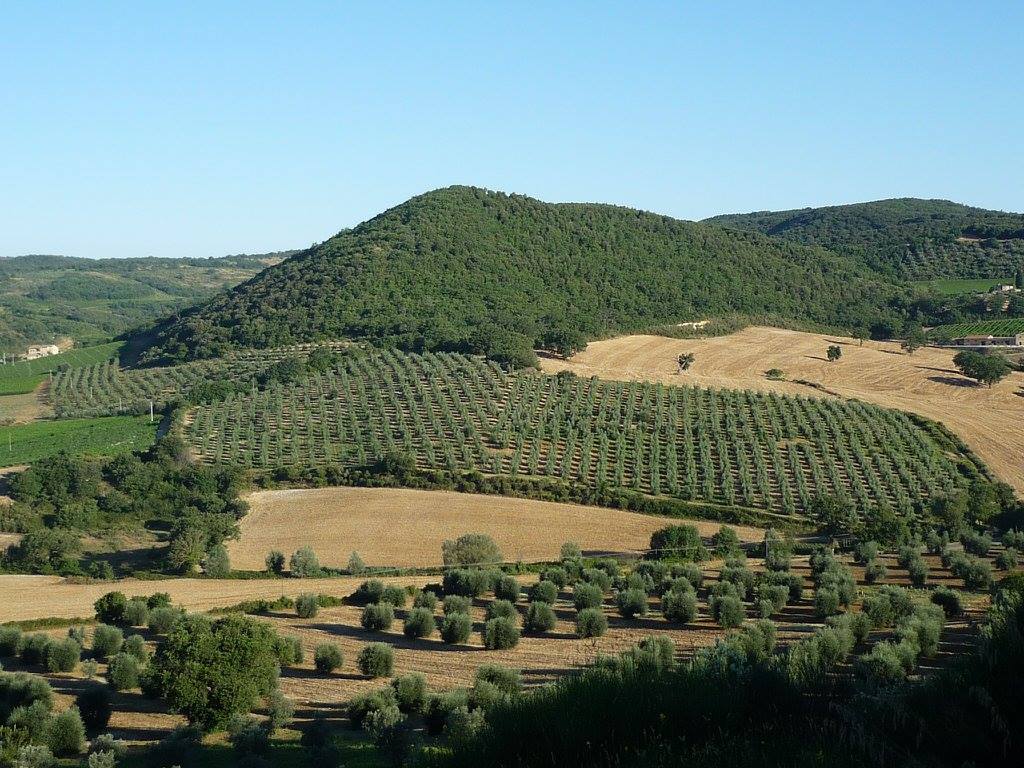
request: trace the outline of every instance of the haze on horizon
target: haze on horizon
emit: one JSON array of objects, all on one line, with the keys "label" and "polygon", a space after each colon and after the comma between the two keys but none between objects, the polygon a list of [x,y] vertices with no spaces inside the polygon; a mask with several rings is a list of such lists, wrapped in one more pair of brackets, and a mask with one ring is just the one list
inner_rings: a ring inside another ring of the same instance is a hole
[{"label": "haze on horizon", "polygon": [[987,208],[1022,211],[1024,101],[1018,99],[1024,7],[1010,2],[863,4],[833,7],[651,3],[629,6],[567,2],[541,8],[496,8],[467,3],[351,8],[329,3],[185,3],[167,7],[74,3],[30,3],[8,8],[0,32],[3,170],[0,198],[0,257],[42,252],[86,257],[209,256],[305,247],[427,190],[454,184],[482,186],[551,201],[609,202],[693,220],[723,213],[837,204],[895,197],[943,198]]}]

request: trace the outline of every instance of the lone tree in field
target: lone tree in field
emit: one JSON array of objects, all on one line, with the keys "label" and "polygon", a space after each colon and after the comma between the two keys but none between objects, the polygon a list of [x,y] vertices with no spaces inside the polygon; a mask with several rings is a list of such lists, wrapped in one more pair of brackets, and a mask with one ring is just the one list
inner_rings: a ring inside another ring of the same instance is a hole
[{"label": "lone tree in field", "polygon": [[678,370],[680,373],[688,370],[695,360],[695,355],[692,353],[682,353],[677,358]]},{"label": "lone tree in field", "polygon": [[502,562],[502,554],[496,543],[490,536],[483,534],[467,533],[454,540],[445,540],[442,545],[442,559],[445,567],[455,567],[468,565],[493,564]]},{"label": "lone tree in field", "polygon": [[840,346],[836,345],[830,345],[827,349],[827,357],[830,362],[834,362],[838,360],[842,357],[842,350]]},{"label": "lone tree in field", "polygon": [[927,344],[927,336],[921,326],[915,324],[908,327],[905,332],[903,341],[901,343],[901,347],[907,354],[912,355],[918,349]]},{"label": "lone tree in field", "polygon": [[997,354],[988,355],[966,350],[957,353],[953,358],[953,362],[964,375],[990,387],[1004,378],[1010,373],[1011,369],[1005,358]]}]

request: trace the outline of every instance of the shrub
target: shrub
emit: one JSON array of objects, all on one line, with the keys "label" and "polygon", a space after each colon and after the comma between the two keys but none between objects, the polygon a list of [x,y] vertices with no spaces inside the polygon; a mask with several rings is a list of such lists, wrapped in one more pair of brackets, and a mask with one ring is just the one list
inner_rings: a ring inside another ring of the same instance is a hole
[{"label": "shrub", "polygon": [[704,575],[700,567],[694,563],[682,563],[680,564],[673,564],[671,570],[671,576],[674,578],[683,578],[690,582],[694,589],[698,589],[703,585]]},{"label": "shrub", "polygon": [[443,599],[443,613],[447,616],[457,613],[464,614],[468,614],[471,606],[471,602],[469,598],[459,595],[449,595]]},{"label": "shrub", "polygon": [[92,643],[92,651],[94,656],[99,659],[105,659],[114,655],[119,652],[123,644],[123,633],[119,628],[103,624],[100,624],[95,628]]},{"label": "shrub", "polygon": [[493,686],[503,695],[510,696],[520,692],[522,688],[522,674],[520,670],[496,664],[487,664],[479,666],[475,674],[475,682],[485,682]]},{"label": "shrub", "polygon": [[760,600],[768,601],[771,605],[771,613],[773,614],[782,610],[786,605],[789,599],[789,589],[785,585],[762,582],[758,587],[757,591],[757,595]]},{"label": "shrub", "polygon": [[122,648],[122,652],[130,654],[140,662],[145,662],[148,657],[148,651],[143,637],[138,634],[132,634],[126,638]]},{"label": "shrub", "polygon": [[84,676],[87,680],[91,680],[95,678],[98,672],[98,664],[95,660],[89,659],[81,662],[81,670]]},{"label": "shrub", "polygon": [[716,534],[712,536],[711,542],[716,554],[721,557],[725,557],[740,549],[738,536],[733,528],[726,526],[721,526]]},{"label": "shrub", "polygon": [[229,556],[227,551],[223,544],[217,544],[210,548],[202,561],[203,572],[207,575],[216,578],[224,578],[231,574],[231,566]]},{"label": "shrub", "polygon": [[228,738],[237,755],[243,757],[239,762],[244,762],[245,757],[260,756],[265,755],[269,750],[269,729],[262,723],[250,715],[243,715],[239,714],[232,718],[228,726]]},{"label": "shrub", "polygon": [[280,575],[284,574],[285,564],[285,556],[281,551],[273,550],[265,557],[265,565],[268,572]]},{"label": "shrub", "polygon": [[113,591],[105,594],[95,601],[94,606],[96,618],[99,622],[107,624],[118,624],[122,622],[124,611],[127,605],[128,601],[125,595],[121,592],[117,591]]},{"label": "shrub", "polygon": [[557,598],[558,592],[558,588],[552,581],[542,580],[533,585],[530,591],[530,600],[534,602],[544,602],[553,605]]},{"label": "shrub", "polygon": [[45,662],[47,670],[52,673],[65,673],[72,672],[80,661],[81,647],[77,641],[69,637],[59,641],[52,641],[47,645]]},{"label": "shrub", "polygon": [[1013,548],[1008,547],[998,554],[995,560],[996,567],[1001,570],[1010,570],[1017,567],[1019,559],[1017,550]]},{"label": "shrub", "polygon": [[357,551],[352,551],[348,560],[346,568],[349,573],[355,575],[361,574],[366,568],[365,564]]},{"label": "shrub", "polygon": [[544,570],[541,575],[541,580],[550,582],[554,584],[558,590],[564,588],[568,582],[568,575],[565,569],[560,567],[551,567]]},{"label": "shrub", "polygon": [[488,606],[485,613],[485,619],[488,620],[501,617],[510,618],[514,620],[518,619],[518,612],[513,604],[506,600],[494,600]]},{"label": "shrub", "polygon": [[442,559],[445,567],[486,564],[496,564],[502,562],[502,555],[497,545],[491,537],[485,534],[467,533],[454,540],[445,540],[442,545]]},{"label": "shrub", "polygon": [[25,636],[22,641],[19,648],[19,653],[21,658],[24,663],[32,665],[45,665],[48,648],[53,641],[48,635],[41,633]]},{"label": "shrub", "polygon": [[405,606],[406,600],[406,591],[399,587],[393,585],[389,585],[385,587],[381,596],[381,602],[390,604],[396,608],[401,608]]},{"label": "shrub", "polygon": [[84,724],[77,708],[73,707],[51,717],[45,727],[45,740],[46,744],[54,755],[61,756],[77,755],[84,751],[86,740],[86,733]]},{"label": "shrub", "polygon": [[1024,550],[1024,530],[1010,529],[1003,534],[1001,541],[1006,548],[1011,548],[1019,551]]},{"label": "shrub", "polygon": [[466,689],[456,689],[440,694],[434,694],[428,697],[425,707],[424,718],[424,724],[428,735],[436,736],[442,733],[449,716],[455,710],[467,708],[468,700]]},{"label": "shrub", "polygon": [[991,569],[987,562],[971,556],[957,553],[950,560],[950,570],[956,576],[962,579],[966,589],[981,591],[990,588],[992,582]]},{"label": "shrub", "polygon": [[98,752],[108,752],[112,754],[116,757],[121,757],[127,752],[127,746],[123,741],[116,739],[111,733],[101,733],[93,738],[89,744],[88,751],[90,754]]},{"label": "shrub", "polygon": [[95,685],[91,685],[79,694],[76,700],[76,704],[86,730],[90,734],[95,734],[104,730],[107,726],[112,714],[111,695],[109,689]]},{"label": "shrub", "polygon": [[320,575],[322,571],[317,557],[312,548],[308,546],[304,546],[295,552],[291,557],[289,563],[289,569],[292,576],[301,578],[306,577],[314,577]]},{"label": "shrub", "polygon": [[573,598],[574,607],[579,611],[589,608],[600,608],[603,603],[603,594],[601,590],[597,585],[583,582],[575,584]]},{"label": "shrub", "polygon": [[190,724],[177,727],[166,737],[150,748],[149,756],[153,765],[162,766],[194,766],[199,764],[199,751],[202,735],[202,731],[197,727]]},{"label": "shrub", "polygon": [[691,623],[697,618],[697,603],[696,594],[691,591],[679,591],[671,590],[662,597],[662,612],[666,619],[678,623],[684,624]]},{"label": "shrub", "polygon": [[869,584],[873,584],[885,581],[888,575],[887,567],[881,562],[877,560],[873,560],[868,562],[865,568],[865,581]]},{"label": "shrub", "polygon": [[505,650],[513,648],[518,644],[520,634],[519,629],[514,620],[506,617],[499,617],[487,621],[482,632],[482,636],[485,647],[492,650]]},{"label": "shrub", "polygon": [[720,572],[719,577],[721,581],[731,582],[736,585],[738,595],[742,598],[746,598],[753,589],[755,581],[755,577],[751,569],[743,562],[731,559],[726,561]]},{"label": "shrub", "polygon": [[880,550],[879,544],[874,541],[862,541],[857,543],[855,550],[855,559],[859,564],[868,565],[877,558]]},{"label": "shrub", "polygon": [[577,614],[576,621],[576,631],[578,636],[582,638],[591,638],[603,636],[607,630],[607,619],[603,612],[597,608],[584,608]]},{"label": "shrub", "polygon": [[816,590],[815,597],[815,613],[820,617],[827,617],[840,612],[841,608],[841,601],[840,596],[837,590],[831,587],[820,587]]},{"label": "shrub", "polygon": [[283,666],[292,666],[304,662],[304,651],[300,638],[293,636],[289,636],[277,635],[275,639],[275,653],[279,663]]},{"label": "shrub", "polygon": [[124,608],[122,615],[122,624],[129,627],[139,627],[146,626],[150,610],[147,602],[145,598],[136,597],[128,601]]},{"label": "shrub", "polygon": [[963,607],[961,595],[956,591],[945,586],[940,586],[931,593],[930,601],[934,604],[939,606],[944,612],[947,617],[951,618],[959,616],[963,613]]},{"label": "shrub", "polygon": [[361,583],[352,597],[358,602],[367,603],[378,603],[382,601],[384,593],[385,587],[384,583],[378,579],[370,579]]},{"label": "shrub", "polygon": [[148,625],[151,631],[157,634],[166,634],[177,620],[185,614],[182,610],[170,607],[162,606],[151,609],[148,619]]},{"label": "shrub", "polygon": [[965,531],[960,537],[961,543],[966,551],[977,556],[986,556],[991,548],[992,544],[991,536],[973,531]]},{"label": "shrub", "polygon": [[514,603],[518,600],[521,589],[519,583],[513,576],[507,574],[503,574],[495,581],[494,588],[494,593],[496,598]]},{"label": "shrub", "polygon": [[370,643],[363,648],[358,657],[357,661],[359,668],[363,674],[372,677],[390,676],[393,670],[394,662],[394,651],[389,645],[382,643]]},{"label": "shrub", "polygon": [[710,604],[712,617],[724,628],[734,628],[740,626],[745,618],[745,610],[742,602],[737,595],[726,595],[712,599]]},{"label": "shrub", "polygon": [[632,619],[638,616],[644,616],[647,612],[647,594],[641,590],[635,589],[627,589],[616,594],[616,606],[621,616],[628,619]]},{"label": "shrub", "polygon": [[585,569],[582,573],[582,578],[584,582],[595,585],[604,593],[608,592],[611,587],[612,580],[610,575],[604,570],[594,568],[592,569]]},{"label": "shrub", "polygon": [[540,633],[547,632],[555,628],[556,622],[556,617],[551,605],[545,602],[532,602],[529,606],[524,621],[524,629],[529,632]]},{"label": "shrub", "polygon": [[314,667],[320,673],[326,675],[331,673],[342,666],[343,662],[343,655],[341,650],[337,645],[329,643],[323,643],[317,645],[314,652]]},{"label": "shrub", "polygon": [[87,768],[116,768],[117,764],[117,755],[112,751],[94,751],[89,754],[86,763]]},{"label": "shrub", "polygon": [[418,591],[413,600],[413,607],[418,608],[423,608],[431,612],[436,609],[438,601],[437,596],[433,591]]},{"label": "shrub", "polygon": [[391,628],[394,618],[394,611],[392,605],[386,602],[374,603],[365,606],[361,618],[361,625],[366,629],[372,631],[385,631]]},{"label": "shrub", "polygon": [[696,527],[691,525],[670,525],[653,533],[650,542],[652,556],[660,559],[667,558],[701,561],[708,559],[709,555]]},{"label": "shrub", "polygon": [[559,559],[563,561],[568,560],[577,560],[582,558],[582,551],[579,545],[575,542],[570,541],[562,544],[560,550],[560,554]]},{"label": "shrub", "polygon": [[435,630],[435,624],[433,614],[428,610],[424,608],[414,608],[407,614],[403,627],[403,633],[410,638],[422,638],[430,636]]},{"label": "shrub", "polygon": [[[862,643],[867,639],[872,628],[871,619],[864,612],[847,612],[827,619],[828,626],[833,627],[849,634],[853,644]],[[852,644],[848,650],[852,650]]]},{"label": "shrub", "polygon": [[48,746],[36,744],[27,744],[17,748],[17,756],[13,764],[14,768],[52,768],[55,764],[55,760],[52,752]]},{"label": "shrub", "polygon": [[911,583],[916,587],[920,588],[924,586],[927,580],[928,574],[928,567],[924,559],[918,555],[907,562],[906,566]]},{"label": "shrub", "polygon": [[472,630],[472,621],[469,615],[465,613],[457,612],[445,616],[441,624],[441,637],[445,643],[454,644],[463,644],[467,642]]},{"label": "shrub", "polygon": [[882,641],[875,644],[871,651],[857,659],[855,665],[855,670],[860,677],[877,685],[887,686],[896,684],[905,680],[907,674],[904,663],[904,656],[894,643],[887,641]]},{"label": "shrub", "polygon": [[445,571],[443,578],[443,588],[445,593],[451,595],[459,595],[469,597],[478,597],[486,592],[491,586],[491,575],[487,571],[463,569]]},{"label": "shrub", "polygon": [[307,619],[315,617],[319,611],[318,595],[311,593],[302,593],[296,598],[295,605],[296,613],[298,617]]},{"label": "shrub", "polygon": [[22,634],[20,628],[16,626],[2,626],[0,629],[0,656],[7,657],[12,657],[18,654],[22,638]]},{"label": "shrub", "polygon": [[267,725],[271,733],[293,721],[295,711],[295,707],[293,702],[282,694],[280,690],[275,689],[268,698],[268,712]]},{"label": "shrub", "polygon": [[408,673],[395,678],[391,683],[399,710],[407,714],[418,714],[424,711],[426,703],[427,687],[425,677],[418,673]]},{"label": "shrub", "polygon": [[141,669],[139,659],[127,653],[118,653],[109,662],[107,673],[107,678],[111,688],[117,691],[121,691],[133,689],[139,686]]},{"label": "shrub", "polygon": [[346,712],[355,728],[361,728],[367,717],[373,712],[390,708],[399,708],[394,687],[385,687],[360,694],[350,700],[346,708]]}]

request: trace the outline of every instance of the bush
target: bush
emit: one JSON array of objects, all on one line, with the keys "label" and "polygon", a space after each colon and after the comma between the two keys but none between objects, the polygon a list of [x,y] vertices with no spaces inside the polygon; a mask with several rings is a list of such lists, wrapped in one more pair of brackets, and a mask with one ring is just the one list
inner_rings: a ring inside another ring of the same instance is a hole
[{"label": "bush", "polygon": [[363,674],[372,677],[390,676],[393,670],[394,662],[394,651],[389,645],[382,643],[370,643],[362,649],[357,660],[359,668]]},{"label": "bush", "polygon": [[80,661],[81,647],[77,641],[69,637],[59,641],[52,641],[47,645],[45,662],[47,670],[52,673],[65,673],[72,672]]},{"label": "bush", "polygon": [[95,628],[92,643],[92,652],[95,657],[102,660],[112,656],[119,652],[123,644],[123,633],[119,628],[103,624],[100,624]]},{"label": "bush", "polygon": [[48,635],[41,633],[25,636],[22,641],[19,648],[19,653],[21,658],[24,663],[32,665],[45,665],[48,649],[53,641]]},{"label": "bush", "polygon": [[568,582],[568,575],[565,569],[560,567],[549,567],[542,572],[541,577],[541,581],[548,581],[554,584],[558,590],[564,588]]},{"label": "bush", "polygon": [[424,590],[419,592],[414,596],[413,603],[413,607],[426,609],[432,613],[436,608],[438,603],[438,597],[434,592]]},{"label": "bush", "polygon": [[582,582],[575,584],[573,596],[573,604],[577,611],[579,611],[589,608],[600,608],[603,603],[603,593],[598,585]]},{"label": "bush", "polygon": [[940,586],[933,591],[930,598],[931,602],[941,608],[947,617],[952,618],[960,616],[963,612],[963,607],[961,595],[956,591],[944,586]]},{"label": "bush", "polygon": [[268,698],[268,712],[267,725],[271,733],[293,721],[295,711],[295,707],[293,702],[282,694],[280,690],[275,689]]},{"label": "bush", "polygon": [[120,624],[123,619],[124,611],[127,605],[128,601],[125,595],[121,592],[117,591],[113,591],[105,594],[95,601],[94,606],[96,618],[99,622],[107,624]]},{"label": "bush", "polygon": [[275,639],[275,651],[279,664],[283,666],[293,666],[304,662],[304,650],[301,641],[298,637],[277,635]]},{"label": "bush", "polygon": [[281,551],[273,550],[265,558],[266,571],[279,575],[283,575],[285,568],[285,556]]},{"label": "bush", "polygon": [[27,744],[17,748],[17,756],[13,763],[14,768],[52,768],[55,764],[55,760],[52,752],[47,746],[35,744]]},{"label": "bush", "polygon": [[662,612],[667,620],[683,624],[691,623],[697,618],[697,603],[696,594],[691,591],[679,591],[671,590],[662,597]]},{"label": "bush", "polygon": [[522,687],[522,674],[520,670],[496,664],[487,664],[479,666],[475,674],[475,683],[484,682],[494,686],[503,696],[511,696],[521,691]]},{"label": "bush", "polygon": [[394,691],[396,703],[400,711],[407,714],[418,714],[424,711],[426,703],[427,687],[425,677],[418,673],[408,673],[393,679],[391,684]]},{"label": "bush", "polygon": [[130,690],[139,687],[141,669],[139,660],[135,656],[125,653],[118,653],[109,662],[107,673],[107,679],[112,689],[118,691]]},{"label": "bush", "polygon": [[502,562],[502,555],[497,545],[491,537],[485,534],[467,533],[454,540],[445,540],[442,545],[442,559],[445,567],[486,564],[496,564]]},{"label": "bush", "polygon": [[918,555],[906,563],[906,567],[911,583],[916,587],[920,588],[926,584],[929,570],[926,561]]},{"label": "bush", "polygon": [[529,632],[540,633],[547,632],[555,628],[556,622],[556,617],[551,605],[545,602],[532,602],[529,606],[524,621],[524,629]]},{"label": "bush", "polygon": [[316,670],[320,673],[326,675],[331,673],[340,668],[343,663],[343,655],[341,650],[336,644],[324,643],[316,646],[314,653],[314,665]]},{"label": "bush", "polygon": [[621,616],[628,619],[632,619],[638,616],[645,616],[647,612],[647,593],[638,589],[628,589],[620,592],[616,595],[616,606]]},{"label": "bush", "polygon": [[740,549],[738,536],[733,528],[726,526],[721,526],[718,532],[712,536],[711,543],[716,554],[720,557],[725,557],[739,550]]},{"label": "bush", "polygon": [[145,598],[136,597],[128,601],[122,613],[122,624],[129,627],[139,627],[146,626],[150,610],[147,602]]},{"label": "bush", "polygon": [[296,551],[291,557],[289,563],[289,569],[292,576],[301,578],[319,576],[322,572],[318,559],[311,547],[305,546]]},{"label": "bush", "polygon": [[369,604],[363,610],[361,618],[361,625],[366,629],[372,631],[385,631],[391,628],[394,618],[394,611],[392,605],[386,602]]},{"label": "bush", "polygon": [[232,718],[228,726],[228,738],[237,756],[243,759],[238,761],[244,763],[245,757],[260,756],[266,755],[269,750],[269,730],[258,720],[252,716],[239,714]]},{"label": "bush", "polygon": [[1010,570],[1016,568],[1018,564],[1019,558],[1017,550],[1013,548],[1007,548],[998,554],[995,560],[996,567],[1001,570]]},{"label": "bush", "polygon": [[989,589],[992,583],[991,568],[986,561],[967,555],[956,553],[950,560],[950,571],[957,577],[962,579],[966,589],[980,591]]},{"label": "bush", "polygon": [[504,574],[496,580],[494,587],[494,592],[496,598],[508,601],[514,603],[518,600],[521,589],[518,581],[512,575]]},{"label": "bush", "polygon": [[692,585],[695,590],[700,588],[703,583],[704,576],[700,567],[694,563],[673,564],[671,571],[672,578],[685,578]]},{"label": "bush", "polygon": [[[848,634],[854,644],[862,643],[866,641],[872,628],[871,619],[864,612],[848,612],[831,617],[827,621],[828,625]],[[854,647],[851,643],[849,651]]]},{"label": "bush", "polygon": [[742,624],[746,615],[742,601],[735,595],[725,595],[713,599],[710,604],[712,617],[724,628],[735,628]]},{"label": "bush", "polygon": [[820,587],[816,590],[815,597],[815,612],[817,616],[824,618],[839,613],[841,609],[841,599],[837,590],[831,587]]},{"label": "bush", "polygon": [[520,630],[513,619],[505,617],[499,617],[487,621],[482,631],[482,637],[485,647],[492,650],[505,650],[513,648],[517,645],[520,637]]},{"label": "bush", "polygon": [[408,614],[404,622],[403,629],[404,635],[410,638],[422,638],[430,636],[435,630],[435,624],[433,614],[428,610],[424,608],[414,608]]},{"label": "bush", "polygon": [[1024,550],[1024,530],[1010,529],[1003,534],[1001,541],[1006,548],[1011,548],[1019,551]]},{"label": "bush", "polygon": [[405,590],[397,586],[389,585],[385,587],[381,596],[381,602],[390,604],[396,608],[401,608],[405,606],[406,600],[406,594]]},{"label": "bush", "polygon": [[350,700],[346,708],[346,713],[349,717],[354,727],[358,728],[362,727],[366,719],[372,712],[392,708],[398,709],[398,703],[394,687],[385,687],[360,694]]},{"label": "bush", "polygon": [[91,685],[79,694],[76,700],[76,704],[87,733],[94,734],[102,732],[107,726],[112,714],[111,695],[109,689],[95,685]]},{"label": "bush", "polygon": [[424,716],[424,724],[428,735],[436,736],[442,733],[449,716],[453,711],[467,708],[468,702],[466,689],[456,689],[444,693],[430,695],[426,702]]},{"label": "bush", "polygon": [[86,733],[84,724],[77,708],[73,707],[51,717],[45,727],[45,742],[53,754],[59,756],[68,756],[77,755],[84,751],[86,740]]},{"label": "bush", "polygon": [[883,582],[887,579],[888,573],[886,566],[881,562],[877,560],[872,560],[865,566],[865,581],[869,584],[873,584]]},{"label": "bush", "polygon": [[510,618],[514,620],[518,620],[518,612],[513,604],[506,600],[494,600],[488,606],[485,613],[485,619],[488,620],[501,617]]},{"label": "bush", "polygon": [[530,600],[534,602],[544,602],[553,605],[557,598],[558,592],[558,588],[552,581],[542,580],[533,585],[530,591]]},{"label": "bush", "polygon": [[311,593],[302,593],[296,598],[295,605],[296,613],[298,617],[307,619],[313,618],[317,615],[319,608],[318,595]]},{"label": "bush", "polygon": [[148,621],[148,625],[151,631],[157,634],[166,634],[177,620],[185,614],[182,610],[170,607],[157,607],[150,610]]},{"label": "bush", "polygon": [[384,583],[378,579],[370,579],[361,583],[352,597],[358,602],[365,603],[378,603],[382,601],[384,593],[385,587]]},{"label": "bush", "polygon": [[22,634],[20,628],[16,626],[0,626],[0,656],[7,657],[12,657],[17,655],[19,650],[22,638]]},{"label": "bush", "polygon": [[562,543],[560,550],[560,555],[559,559],[563,561],[568,560],[577,560],[582,558],[582,551],[579,545],[575,542],[570,542]]},{"label": "bush", "polygon": [[441,624],[441,636],[444,642],[450,644],[462,644],[466,643],[472,631],[472,621],[470,617],[467,613],[455,612],[445,616]]},{"label": "bush", "polygon": [[443,576],[443,591],[449,595],[459,595],[467,597],[478,597],[485,593],[491,586],[491,575],[488,571],[461,569],[446,571]]},{"label": "bush", "polygon": [[604,593],[608,592],[611,587],[612,580],[610,575],[603,570],[599,569],[585,569],[582,573],[583,582],[595,585]]},{"label": "bush", "polygon": [[202,561],[202,567],[205,574],[211,577],[218,578],[224,578],[230,575],[231,567],[229,556],[227,551],[223,544],[217,544],[210,548]]},{"label": "bush", "polygon": [[177,727],[166,737],[150,748],[149,757],[152,764],[158,766],[195,766],[199,764],[199,752],[202,735],[201,729],[190,724]]},{"label": "bush", "polygon": [[146,647],[144,638],[138,634],[133,634],[126,638],[122,651],[131,655],[141,662],[145,662],[148,657],[148,652]]},{"label": "bush", "polygon": [[972,531],[967,531],[960,535],[960,541],[966,551],[972,554],[983,557],[987,555],[992,545],[992,540],[990,536]]},{"label": "bush", "polygon": [[855,551],[855,560],[860,564],[867,565],[876,559],[880,551],[879,543],[872,541],[863,541],[856,544]]},{"label": "bush", "polygon": [[469,598],[459,595],[449,595],[443,599],[443,613],[447,616],[457,613],[468,614],[472,603]]},{"label": "bush", "polygon": [[576,631],[578,636],[582,638],[594,638],[603,636],[606,633],[608,624],[607,619],[603,612],[597,608],[584,608],[577,614],[576,621]]},{"label": "bush", "polygon": [[875,644],[871,651],[857,659],[854,668],[858,675],[863,679],[877,685],[888,686],[897,684],[905,680],[907,674],[904,662],[905,656],[894,643],[887,641],[882,641]]},{"label": "bush", "polygon": [[763,582],[758,586],[757,595],[760,600],[768,601],[771,605],[771,614],[777,613],[785,607],[790,597],[788,586]]},{"label": "bush", "polygon": [[352,551],[348,560],[346,569],[350,574],[357,575],[362,573],[366,568],[365,564],[357,551]]},{"label": "bush", "polygon": [[653,557],[660,559],[678,559],[696,561],[708,560],[709,554],[696,527],[691,525],[670,525],[653,533],[650,542]]}]

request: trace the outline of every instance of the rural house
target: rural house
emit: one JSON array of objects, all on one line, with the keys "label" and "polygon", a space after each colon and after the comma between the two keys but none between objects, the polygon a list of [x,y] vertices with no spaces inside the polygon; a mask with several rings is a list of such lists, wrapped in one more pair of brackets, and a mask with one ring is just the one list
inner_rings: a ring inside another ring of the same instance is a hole
[{"label": "rural house", "polygon": [[952,339],[947,343],[952,346],[973,347],[1024,347],[1024,333],[1018,333],[1013,335],[1003,336],[983,335],[971,335]]},{"label": "rural house", "polygon": [[59,354],[60,351],[57,345],[38,345],[34,346],[29,346],[24,359],[33,360],[45,357]]}]

